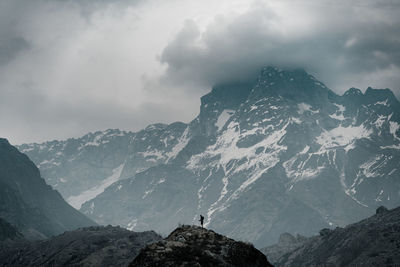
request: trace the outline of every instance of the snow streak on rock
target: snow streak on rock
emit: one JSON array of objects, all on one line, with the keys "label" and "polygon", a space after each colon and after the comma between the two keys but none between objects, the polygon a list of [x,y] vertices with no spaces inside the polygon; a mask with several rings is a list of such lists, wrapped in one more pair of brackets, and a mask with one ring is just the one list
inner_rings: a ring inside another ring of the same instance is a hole
[{"label": "snow streak on rock", "polygon": [[102,181],[101,184],[90,189],[85,191],[79,195],[68,198],[67,201],[70,205],[77,209],[80,209],[82,204],[94,198],[98,195],[104,192],[105,188],[106,188],[115,182],[119,180],[124,164],[121,164],[120,166],[114,169],[112,174],[107,178]]}]

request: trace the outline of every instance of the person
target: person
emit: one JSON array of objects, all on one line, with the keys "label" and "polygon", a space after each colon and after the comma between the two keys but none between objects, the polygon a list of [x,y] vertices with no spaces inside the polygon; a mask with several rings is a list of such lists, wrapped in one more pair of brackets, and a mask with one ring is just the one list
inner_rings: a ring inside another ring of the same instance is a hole
[{"label": "person", "polygon": [[199,220],[201,224],[202,229],[203,228],[204,218],[201,214],[200,216],[200,220]]}]

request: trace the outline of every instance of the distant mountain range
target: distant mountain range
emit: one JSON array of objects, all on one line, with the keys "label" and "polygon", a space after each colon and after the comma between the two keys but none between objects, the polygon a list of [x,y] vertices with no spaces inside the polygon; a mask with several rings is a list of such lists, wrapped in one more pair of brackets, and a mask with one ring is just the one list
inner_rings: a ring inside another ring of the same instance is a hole
[{"label": "distant mountain range", "polygon": [[195,223],[199,214],[206,215],[206,226],[236,239],[254,242],[258,247],[275,243],[282,231],[309,235],[317,233],[320,229],[346,225],[371,215],[380,204],[392,208],[400,205],[400,103],[389,89],[367,89],[364,94],[358,89],[352,88],[340,96],[303,70],[285,70],[265,66],[255,82],[226,84],[214,87],[211,92],[201,98],[200,114],[191,123],[154,124],[137,133],[111,130],[87,134],[81,138],[22,145],[17,148],[29,156],[38,166],[47,182],[60,192],[66,200],[98,223],[119,225],[138,231],[152,229],[161,233],[168,233],[180,223]]},{"label": "distant mountain range", "polygon": [[32,161],[25,155],[20,152],[5,139],[0,138],[0,227],[0,232],[3,232],[4,239],[13,239],[21,235],[20,232],[28,239],[40,239],[48,237],[84,226],[97,225],[95,223],[66,203],[60,194],[49,186],[40,175],[39,171]]}]

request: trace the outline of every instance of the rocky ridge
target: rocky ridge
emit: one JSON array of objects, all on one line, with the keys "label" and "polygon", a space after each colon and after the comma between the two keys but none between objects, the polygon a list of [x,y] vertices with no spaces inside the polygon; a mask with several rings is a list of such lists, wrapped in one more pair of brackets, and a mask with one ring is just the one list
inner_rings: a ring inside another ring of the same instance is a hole
[{"label": "rocky ridge", "polygon": [[152,231],[142,232],[132,232],[122,228],[109,226],[105,227],[101,226],[96,226],[92,227],[82,228],[73,231],[69,231],[57,236],[51,238],[47,240],[32,242],[25,241],[0,243],[0,266],[105,266],[127,266],[138,254],[141,248],[145,247],[148,244],[160,240],[161,236]]},{"label": "rocky ridge", "polygon": [[130,265],[130,267],[161,266],[231,266],[271,266],[264,255],[250,244],[238,242],[218,234],[211,230],[208,230],[200,227],[183,225],[179,227],[171,233],[168,237],[161,241],[149,245],[144,249],[140,253]]},{"label": "rocky ridge", "polygon": [[389,210],[383,207],[377,209],[376,215],[344,228],[328,229],[321,230],[319,236],[297,239],[293,237],[285,242],[280,242],[276,245],[267,247],[262,250],[275,266],[346,266],[400,266],[400,208]]}]

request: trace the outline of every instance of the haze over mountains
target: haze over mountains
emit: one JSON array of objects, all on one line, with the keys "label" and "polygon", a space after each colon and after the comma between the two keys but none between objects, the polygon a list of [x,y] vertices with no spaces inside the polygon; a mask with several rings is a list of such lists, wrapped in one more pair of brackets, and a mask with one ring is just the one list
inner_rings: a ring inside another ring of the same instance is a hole
[{"label": "haze over mountains", "polygon": [[265,66],[255,82],[228,84],[217,86],[201,99],[200,113],[191,123],[154,124],[137,133],[112,130],[91,133],[81,138],[35,144],[25,144],[17,147],[36,163],[47,182],[60,192],[68,202],[98,223],[120,225],[136,231],[151,230],[166,234],[180,223],[194,223],[199,213],[206,215],[206,226],[234,238],[254,242],[257,247],[275,243],[282,231],[310,235],[325,227],[343,226],[373,214],[377,206],[384,205],[390,208],[400,205],[400,103],[389,89],[379,90],[368,88],[363,94],[359,89],[351,88],[340,97],[315,78],[302,70],[284,70]]}]

